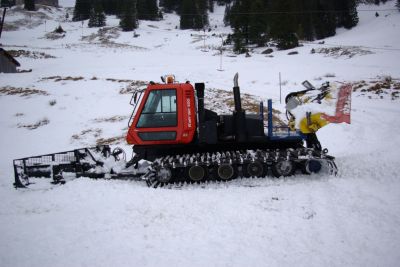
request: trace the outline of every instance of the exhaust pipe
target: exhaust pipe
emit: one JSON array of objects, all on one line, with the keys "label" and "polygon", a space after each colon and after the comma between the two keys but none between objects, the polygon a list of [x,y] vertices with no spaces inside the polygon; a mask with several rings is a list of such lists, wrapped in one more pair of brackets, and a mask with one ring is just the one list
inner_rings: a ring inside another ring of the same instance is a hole
[{"label": "exhaust pipe", "polygon": [[203,83],[195,83],[195,91],[196,89],[198,103],[197,104],[198,112],[198,116],[199,123],[201,126],[204,122],[205,120],[205,116],[204,99],[204,94],[205,84]]},{"label": "exhaust pipe", "polygon": [[240,89],[238,83],[238,73],[236,73],[234,77],[234,85],[233,89],[234,99],[235,111],[238,112],[242,111],[241,98],[240,93]]},{"label": "exhaust pipe", "polygon": [[245,112],[242,108],[241,102],[240,89],[238,83],[238,73],[236,73],[234,77],[234,85],[233,89],[234,99],[235,111],[234,109],[233,115],[235,126],[235,137],[237,142],[247,142],[246,117]]}]

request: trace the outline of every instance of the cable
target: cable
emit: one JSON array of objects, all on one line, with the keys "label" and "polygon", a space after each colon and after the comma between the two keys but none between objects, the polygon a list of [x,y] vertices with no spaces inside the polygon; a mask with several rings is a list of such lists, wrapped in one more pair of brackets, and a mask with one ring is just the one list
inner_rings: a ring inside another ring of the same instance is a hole
[{"label": "cable", "polygon": [[[307,14],[330,13],[345,13],[349,11],[347,10],[311,10],[307,11],[274,11],[252,12],[230,12],[229,15],[258,15],[279,14]],[[225,15],[225,13],[215,13],[211,12],[206,14],[190,13],[182,13],[178,14],[174,13],[162,13],[165,14],[174,14],[178,16],[204,16],[215,15],[219,16],[221,15]],[[384,9],[380,10],[357,10],[357,12],[379,12],[400,11],[397,9]],[[159,14],[157,13],[149,14],[145,13],[136,13],[137,16],[151,16]],[[114,16],[119,16],[124,15],[124,13],[120,13],[118,14],[107,14],[105,15],[111,16],[116,15]],[[80,15],[84,15],[86,16],[91,14],[89,13],[80,13]]]}]

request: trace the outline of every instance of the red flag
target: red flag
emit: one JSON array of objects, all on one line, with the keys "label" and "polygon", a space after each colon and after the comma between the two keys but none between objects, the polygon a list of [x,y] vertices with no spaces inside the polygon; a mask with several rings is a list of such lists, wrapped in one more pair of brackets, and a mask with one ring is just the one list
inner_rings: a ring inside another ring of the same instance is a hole
[{"label": "red flag", "polygon": [[350,124],[351,102],[351,96],[352,88],[351,84],[347,84],[342,86],[339,90],[338,96],[338,100],[336,104],[336,109],[335,116],[329,116],[325,114],[322,115],[324,119],[332,123],[339,123],[344,122]]}]

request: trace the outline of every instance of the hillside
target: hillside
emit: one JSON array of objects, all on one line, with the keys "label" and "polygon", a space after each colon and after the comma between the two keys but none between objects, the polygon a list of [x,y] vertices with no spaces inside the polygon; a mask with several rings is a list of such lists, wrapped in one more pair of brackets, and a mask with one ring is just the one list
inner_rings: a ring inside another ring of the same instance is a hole
[{"label": "hillside", "polygon": [[[218,6],[210,18],[212,31],[204,33],[200,31],[178,30],[179,16],[167,13],[162,21],[141,21],[135,37],[132,32],[120,32],[117,17],[107,16],[107,26],[101,29],[82,27],[81,22],[65,21],[65,14],[72,11],[73,1],[60,1],[62,8],[41,8],[40,12],[31,15],[18,7],[7,11],[6,28],[1,37],[1,47],[13,53],[26,73],[0,74],[0,236],[0,266],[313,266],[397,266],[400,259],[400,210],[399,151],[396,146],[400,141],[399,95],[400,89],[400,12],[394,10],[395,0],[379,6],[359,5],[360,24],[351,30],[339,29],[336,36],[320,41],[303,43],[301,47],[288,51],[275,51],[270,55],[261,54],[266,48],[254,48],[250,56],[234,55],[227,46],[220,63],[219,49],[222,38],[231,31],[222,24],[224,9]],[[12,159],[67,150],[103,142],[123,147],[130,157],[130,148],[124,141],[131,109],[129,103],[132,90],[171,72],[180,81],[205,82],[208,104],[228,112],[230,107],[218,100],[229,98],[233,76],[237,71],[241,90],[252,101],[272,99],[276,108],[284,113],[284,105],[279,102],[279,72],[282,76],[282,95],[301,89],[301,81],[308,80],[318,86],[325,81],[353,83],[352,123],[329,125],[318,132],[321,143],[335,156],[339,171],[338,176],[298,175],[283,179],[239,179],[226,183],[215,183],[154,190],[139,182],[78,179],[50,189],[13,190]],[[60,24],[66,34],[51,33]]]}]

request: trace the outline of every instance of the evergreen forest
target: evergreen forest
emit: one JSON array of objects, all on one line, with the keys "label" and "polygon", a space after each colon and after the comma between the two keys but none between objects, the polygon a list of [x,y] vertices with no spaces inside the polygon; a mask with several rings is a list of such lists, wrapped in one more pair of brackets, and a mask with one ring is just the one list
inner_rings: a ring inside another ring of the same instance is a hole
[{"label": "evergreen forest", "polygon": [[356,6],[360,3],[368,3],[378,5],[388,0],[258,0],[133,0],[76,0],[73,18],[75,22],[89,19],[88,27],[101,27],[106,25],[106,15],[116,15],[120,20],[120,27],[125,31],[131,31],[139,26],[139,20],[161,20],[164,13],[177,13],[180,17],[180,29],[192,29],[205,30],[210,28],[209,21],[209,14],[214,11],[214,5],[225,6],[224,19],[224,25],[232,27],[232,32],[226,40],[226,44],[232,44],[235,52],[240,53],[246,52],[249,46],[264,46],[271,42],[275,43],[278,49],[288,49],[298,46],[301,40],[310,41],[322,39],[336,34],[336,29],[342,27],[349,29],[356,26],[359,20]]}]

